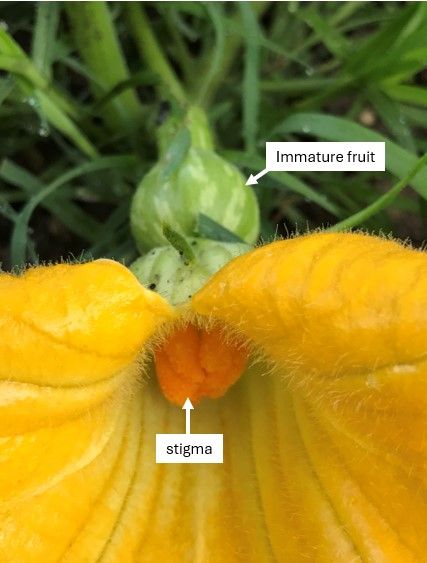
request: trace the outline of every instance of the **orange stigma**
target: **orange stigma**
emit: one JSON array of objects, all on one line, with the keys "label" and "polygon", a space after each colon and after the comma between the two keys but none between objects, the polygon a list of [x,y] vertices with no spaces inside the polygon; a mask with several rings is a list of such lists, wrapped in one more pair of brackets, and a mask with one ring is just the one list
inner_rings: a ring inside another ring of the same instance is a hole
[{"label": "orange stigma", "polygon": [[155,353],[155,363],[158,380],[163,393],[168,400],[177,405],[182,405],[188,396],[194,404],[204,397],[217,398],[223,395],[232,384],[236,382],[242,373],[247,362],[248,354],[247,347],[227,341],[222,330],[215,328],[207,330],[188,324],[172,333]]}]

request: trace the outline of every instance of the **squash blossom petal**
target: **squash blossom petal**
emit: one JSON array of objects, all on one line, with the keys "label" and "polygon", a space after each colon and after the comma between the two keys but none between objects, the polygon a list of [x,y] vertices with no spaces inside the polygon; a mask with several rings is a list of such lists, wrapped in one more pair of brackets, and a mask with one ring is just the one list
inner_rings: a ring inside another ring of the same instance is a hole
[{"label": "squash blossom petal", "polygon": [[[184,305],[176,306],[141,285],[129,270],[111,261],[32,268],[19,277],[0,275],[0,523],[0,560],[13,563],[85,562],[214,562],[407,562],[424,561],[427,550],[427,254],[388,240],[357,234],[319,233],[266,245],[229,261]],[[193,432],[224,433],[224,463],[220,465],[155,465],[155,434],[184,432],[183,412],[176,405],[185,393],[201,400],[193,416]],[[157,367],[160,385],[152,375]]]}]

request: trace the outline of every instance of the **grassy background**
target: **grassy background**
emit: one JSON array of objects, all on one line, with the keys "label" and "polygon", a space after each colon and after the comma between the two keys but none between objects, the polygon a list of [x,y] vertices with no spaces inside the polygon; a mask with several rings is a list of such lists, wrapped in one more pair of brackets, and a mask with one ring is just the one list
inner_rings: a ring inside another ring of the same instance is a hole
[{"label": "grassy background", "polygon": [[0,19],[0,259],[5,267],[75,256],[111,256],[128,263],[137,255],[128,226],[129,203],[138,181],[157,159],[154,130],[172,107],[196,102],[206,108],[215,131],[218,151],[249,174],[263,169],[265,140],[387,140],[387,173],[275,173],[265,176],[257,189],[262,212],[262,235],[265,239],[321,226],[335,228],[361,226],[375,232],[387,232],[421,245],[426,236],[427,212],[427,168],[417,160],[427,152],[427,2],[248,2],[111,3],[2,2]]}]

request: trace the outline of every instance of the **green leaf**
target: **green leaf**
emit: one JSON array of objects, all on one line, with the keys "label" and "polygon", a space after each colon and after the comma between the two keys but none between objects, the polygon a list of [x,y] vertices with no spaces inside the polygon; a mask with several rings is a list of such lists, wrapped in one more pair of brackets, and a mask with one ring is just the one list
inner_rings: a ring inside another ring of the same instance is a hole
[{"label": "green leaf", "polygon": [[25,96],[31,96],[36,102],[35,109],[40,112],[41,119],[45,119],[73,142],[87,156],[94,157],[98,155],[97,150],[76,125],[72,119],[76,117],[76,111],[73,105],[64,96],[53,89],[48,81],[38,70],[14,40],[6,31],[0,28],[0,68],[17,75],[17,83]]},{"label": "green leaf", "polygon": [[211,3],[205,3],[204,6],[208,13],[215,30],[215,46],[210,57],[209,67],[198,92],[197,97],[200,104],[203,104],[206,94],[210,89],[212,85],[220,74],[222,69],[221,63],[224,57],[226,32],[225,28],[224,7],[218,2],[213,2]]},{"label": "green leaf", "polygon": [[383,122],[388,128],[392,134],[401,146],[412,152],[416,152],[416,144],[410,128],[399,104],[377,89],[376,89],[369,92],[369,97],[374,109],[378,114]]},{"label": "green leaf", "polygon": [[398,101],[412,104],[416,105],[427,106],[427,90],[424,88],[408,85],[401,84],[397,85],[391,85],[384,88],[384,90],[389,96]]},{"label": "green leaf", "polygon": [[9,203],[7,200],[3,199],[1,195],[0,196],[0,215],[1,215],[7,219],[12,222],[16,222],[18,217],[18,214],[14,209]]},{"label": "green leaf", "polygon": [[39,101],[41,110],[47,121],[67,137],[86,155],[94,158],[94,157],[98,156],[98,151],[94,146],[67,115],[52,101],[51,97],[45,94],[41,91],[36,91],[35,94]]},{"label": "green leaf", "polygon": [[196,230],[201,237],[219,241],[223,242],[238,243],[246,244],[242,239],[203,213],[199,213],[198,216]]},{"label": "green leaf", "polygon": [[185,158],[191,146],[191,135],[189,130],[187,127],[183,127],[175,135],[165,153],[163,159],[164,167],[162,171],[162,178],[165,182],[175,172]]},{"label": "green leaf", "polygon": [[32,59],[35,67],[47,78],[51,78],[51,67],[54,60],[54,53],[57,30],[59,21],[60,7],[60,3],[54,2],[40,2],[36,4],[37,14],[33,37],[32,52]]},{"label": "green leaf", "polygon": [[120,166],[126,167],[133,165],[135,161],[134,157],[115,156],[109,157],[100,157],[92,161],[77,166],[61,175],[33,196],[29,200],[20,213],[15,225],[12,236],[11,245],[11,251],[12,263],[19,266],[25,263],[25,256],[27,244],[27,237],[28,225],[33,212],[40,203],[63,185],[80,176],[102,170],[113,168]]},{"label": "green leaf", "polygon": [[313,29],[331,53],[340,59],[348,52],[350,45],[346,38],[341,34],[333,24],[329,22],[327,18],[319,14],[319,3],[312,3],[308,9],[299,12],[298,16]]},{"label": "green leaf", "polygon": [[[417,163],[417,157],[413,154],[394,143],[379,133],[370,130],[349,120],[321,114],[302,113],[292,115],[275,129],[276,134],[300,133],[313,135],[329,141],[379,141],[386,142],[386,169],[402,180]],[[416,176],[411,179],[411,185],[422,197],[427,198],[427,170],[423,169]]]},{"label": "green leaf", "polygon": [[13,90],[15,85],[12,77],[8,77],[0,80],[0,107],[6,99]]},{"label": "green leaf", "polygon": [[426,169],[427,163],[427,154],[418,160],[416,164],[413,168],[403,179],[398,182],[386,193],[381,196],[370,205],[360,211],[340,222],[326,230],[333,231],[339,231],[348,229],[362,224],[368,219],[388,206],[393,202],[398,195],[417,174],[422,170]]},{"label": "green leaf", "polygon": [[245,34],[245,42],[246,40],[244,63],[244,74],[242,92],[243,118],[243,131],[246,148],[249,153],[255,152],[258,121],[259,97],[259,53],[260,47],[259,42],[261,34],[259,28],[257,18],[251,3],[246,2],[242,2],[240,6]]},{"label": "green leaf", "polygon": [[[48,197],[40,203],[62,222],[67,227],[73,232],[85,239],[91,242],[95,242],[99,235],[101,226],[97,221],[75,204],[63,198],[56,198]],[[44,185],[39,179],[12,161],[5,159],[0,166],[0,178],[12,185],[16,186],[30,196],[36,194],[43,189]]]},{"label": "green leaf", "polygon": [[96,241],[93,245],[83,252],[83,259],[93,259],[96,257],[100,257],[111,252],[114,245],[114,240],[120,239],[120,233],[124,232],[126,240],[128,237],[128,224],[130,201],[124,201],[115,208],[103,225],[100,231]]},{"label": "green leaf", "polygon": [[423,28],[423,23],[426,10],[420,11],[418,2],[408,4],[374,34],[359,48],[354,51],[347,61],[344,67],[344,73],[362,75],[368,75],[386,67],[393,73],[395,69],[395,63],[401,59],[403,54],[419,45],[421,41],[425,42],[425,27]]}]

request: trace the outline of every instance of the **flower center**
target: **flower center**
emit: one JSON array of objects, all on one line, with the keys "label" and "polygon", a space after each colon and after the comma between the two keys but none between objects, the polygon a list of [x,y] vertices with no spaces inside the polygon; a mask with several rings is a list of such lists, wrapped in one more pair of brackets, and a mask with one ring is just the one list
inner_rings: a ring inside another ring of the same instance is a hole
[{"label": "flower center", "polygon": [[155,364],[158,380],[163,393],[167,399],[173,403],[181,406],[188,396],[194,404],[204,397],[217,398],[223,395],[232,384],[236,382],[242,373],[246,365],[248,357],[248,348],[243,344],[229,339],[220,328],[216,327],[208,329],[200,328],[192,324],[187,324],[176,329],[155,352]]}]

